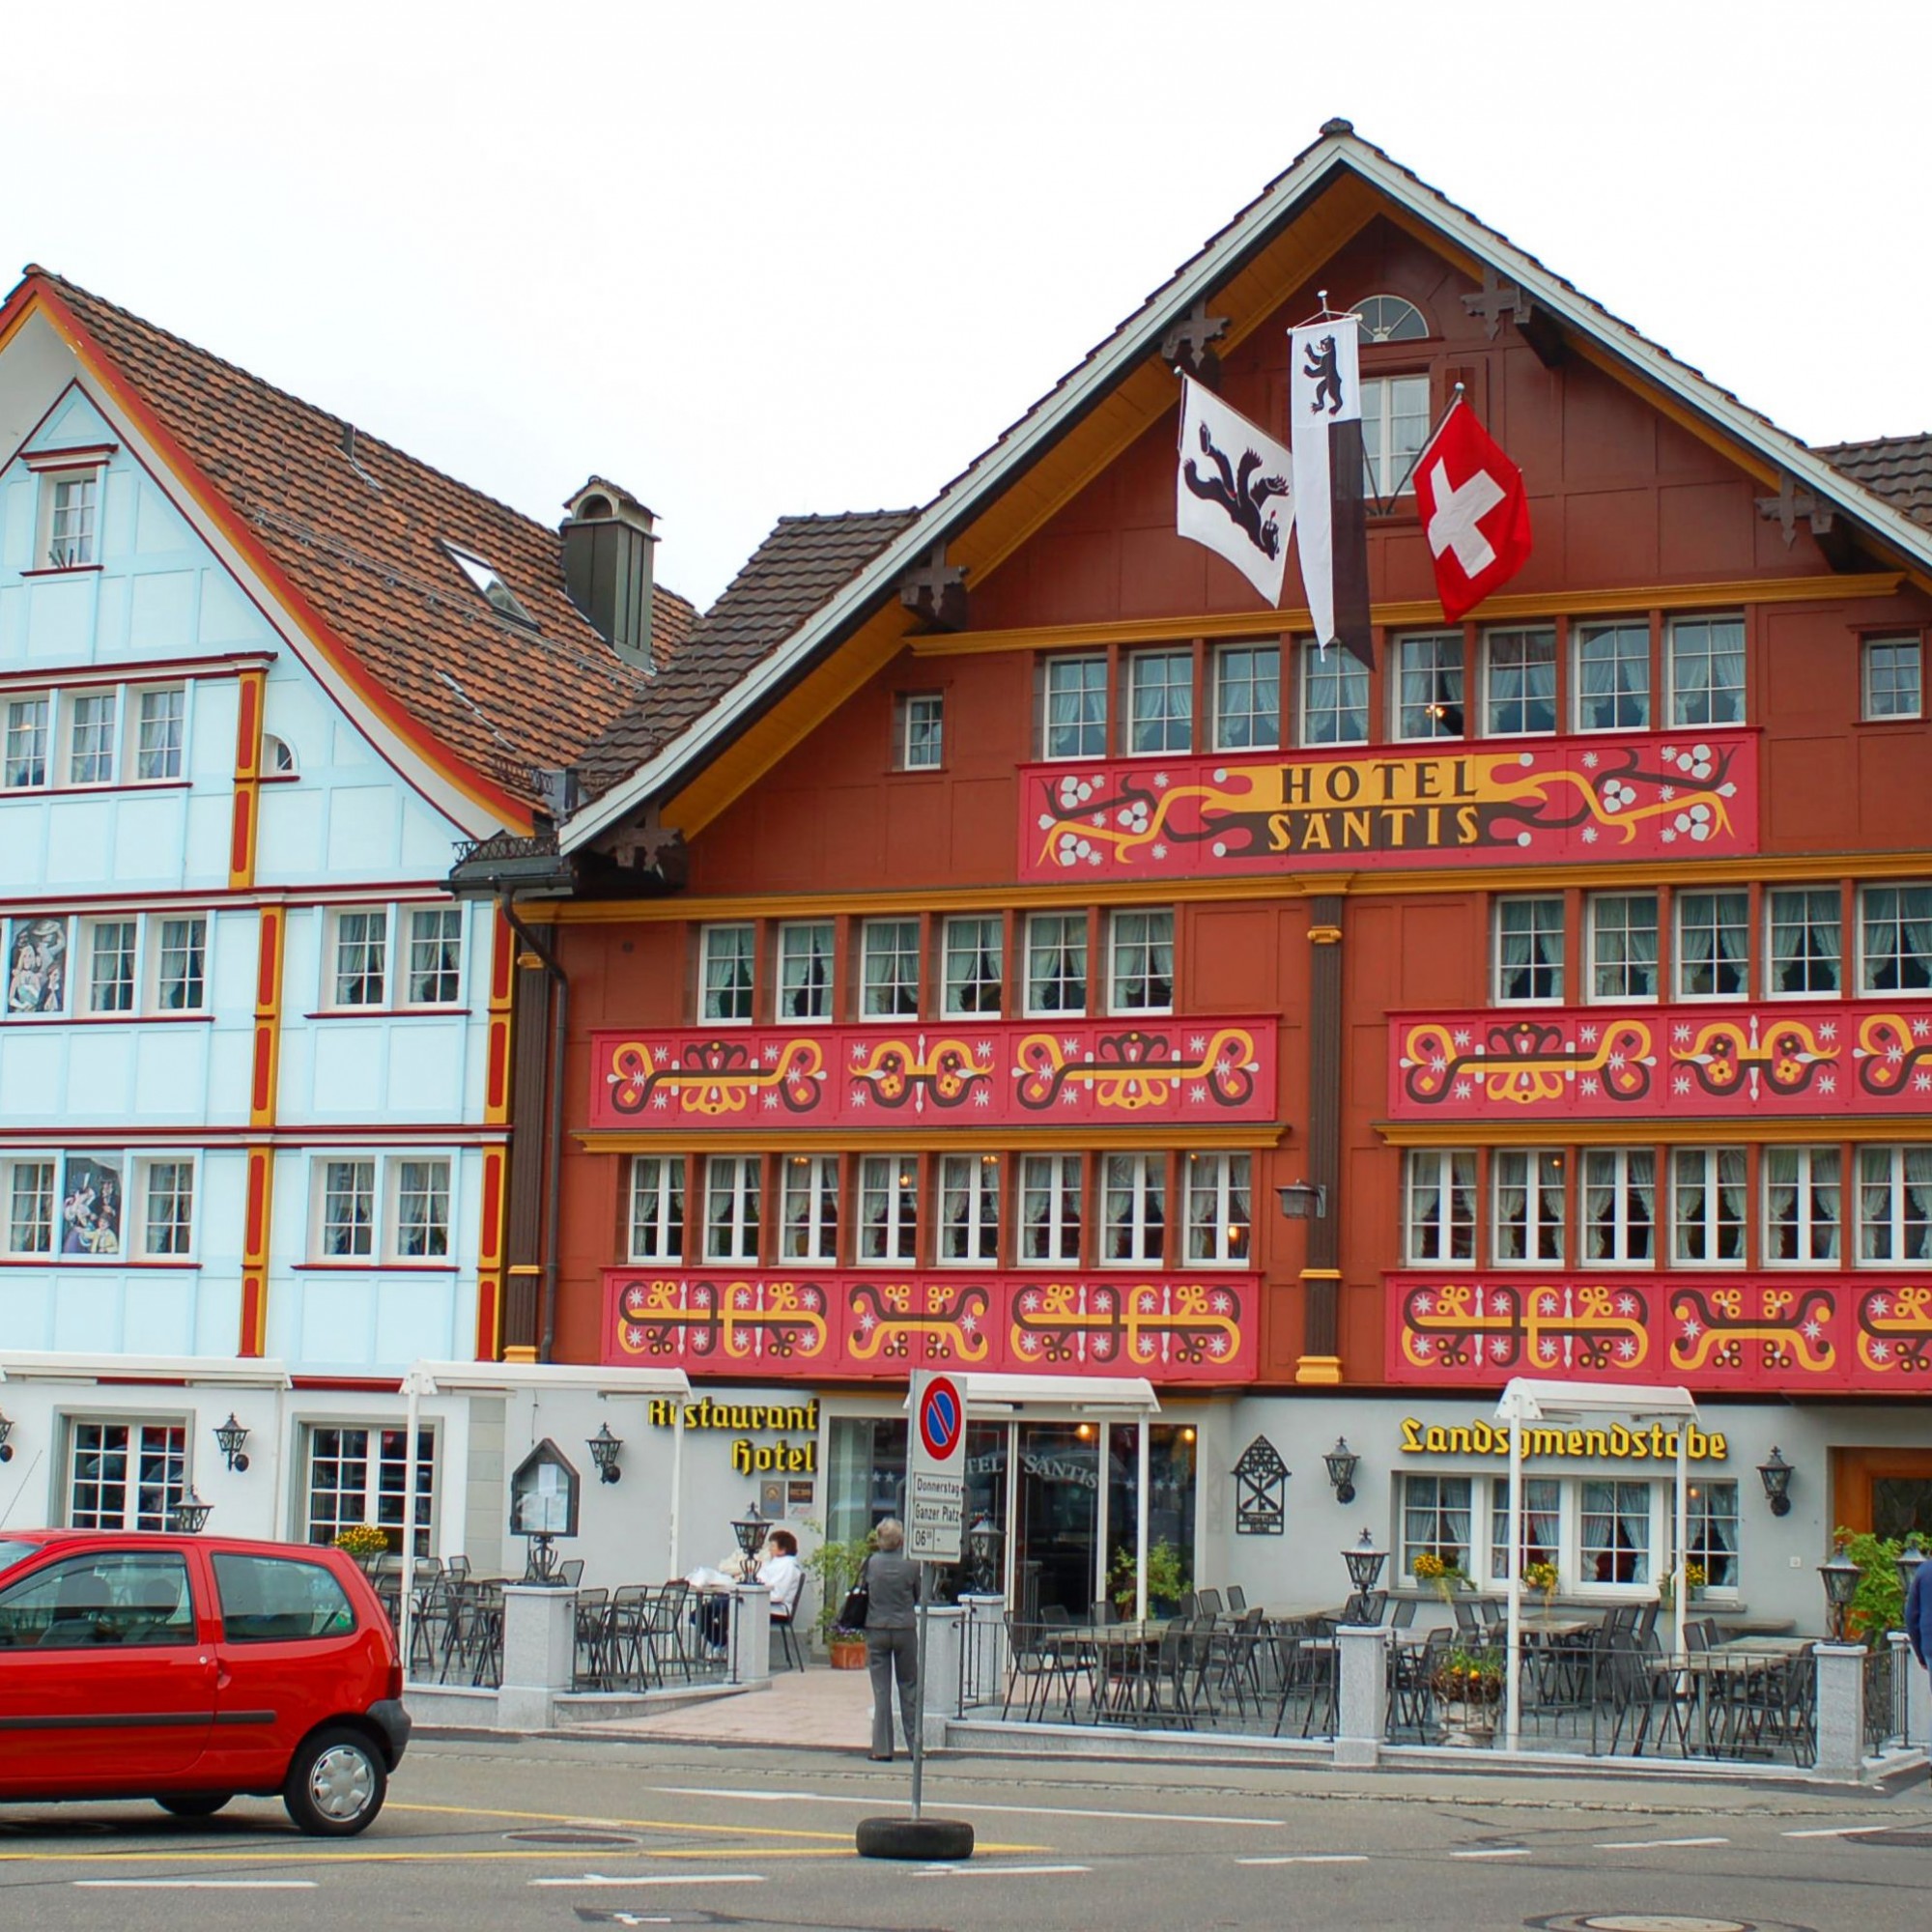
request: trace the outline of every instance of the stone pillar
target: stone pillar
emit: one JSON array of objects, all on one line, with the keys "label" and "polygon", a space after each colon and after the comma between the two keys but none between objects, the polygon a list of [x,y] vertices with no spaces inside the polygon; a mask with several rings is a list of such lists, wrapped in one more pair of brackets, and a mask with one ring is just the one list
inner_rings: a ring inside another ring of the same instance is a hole
[{"label": "stone pillar", "polygon": [[503,1590],[503,1655],[501,1683],[497,1702],[497,1722],[500,1729],[524,1732],[543,1731],[551,1727],[555,1695],[572,1688],[578,1593],[572,1589],[512,1583]]},{"label": "stone pillar", "polygon": [[1388,1633],[1382,1626],[1344,1626],[1336,1631],[1338,1684],[1334,1763],[1338,1769],[1362,1769],[1376,1766],[1386,1730],[1387,1687],[1386,1659]]},{"label": "stone pillar", "polygon": [[729,1630],[728,1681],[734,1685],[753,1684],[769,1680],[772,1675],[771,1650],[774,1638],[770,1616],[771,1592],[767,1586],[754,1583],[738,1584],[732,1592]]},{"label": "stone pillar", "polygon": [[1816,1773],[1823,1776],[1855,1780],[1860,1776],[1864,1755],[1863,1698],[1863,1665],[1867,1648],[1861,1644],[1819,1643],[1813,1646],[1816,1664]]},{"label": "stone pillar", "polygon": [[946,1720],[962,1715],[962,1674],[965,1662],[966,1610],[956,1605],[932,1605],[928,1610],[923,1677],[922,1681],[921,1713],[926,1749],[943,1746]]},{"label": "stone pillar", "polygon": [[1926,1749],[1932,1739],[1932,1674],[1912,1656],[1908,1640],[1899,1666],[1906,1673],[1907,1690],[1907,1743]]},{"label": "stone pillar", "polygon": [[1003,1703],[1009,1650],[1005,1615],[1005,1599],[998,1595],[966,1594],[959,1601],[965,1612],[965,1670],[962,1702],[966,1706]]},{"label": "stone pillar", "polygon": [[1922,1679],[1924,1675],[1912,1656],[1909,1639],[1901,1630],[1887,1634],[1891,1655],[1892,1704],[1888,1729],[1903,1744],[1909,1746],[1917,1739],[1922,1740],[1926,1734],[1918,1720],[1913,1697],[1916,1678]]}]

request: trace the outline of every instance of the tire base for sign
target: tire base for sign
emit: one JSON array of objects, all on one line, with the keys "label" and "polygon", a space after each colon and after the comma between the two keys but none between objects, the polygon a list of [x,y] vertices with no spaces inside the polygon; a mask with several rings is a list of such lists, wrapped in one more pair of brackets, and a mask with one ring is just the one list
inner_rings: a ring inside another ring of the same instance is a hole
[{"label": "tire base for sign", "polygon": [[974,1827],[962,1821],[936,1818],[876,1817],[859,1821],[856,1833],[857,1855],[867,1858],[925,1861],[952,1861],[971,1858],[975,1843]]}]

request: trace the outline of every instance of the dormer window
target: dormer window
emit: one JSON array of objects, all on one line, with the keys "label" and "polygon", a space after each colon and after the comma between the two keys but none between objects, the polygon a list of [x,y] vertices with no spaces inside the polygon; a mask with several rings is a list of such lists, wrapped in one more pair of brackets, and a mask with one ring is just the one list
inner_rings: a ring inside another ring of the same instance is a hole
[{"label": "dormer window", "polygon": [[1357,305],[1363,338],[1368,345],[1426,340],[1430,332],[1428,323],[1416,305],[1397,296],[1378,294],[1368,298]]},{"label": "dormer window", "polygon": [[37,568],[62,570],[91,566],[99,562],[99,522],[100,472],[96,469],[43,472],[40,479],[40,523]]},{"label": "dormer window", "polygon": [[535,622],[511,590],[494,565],[472,553],[444,540],[442,547],[471,583],[497,611],[511,620],[535,629]]}]

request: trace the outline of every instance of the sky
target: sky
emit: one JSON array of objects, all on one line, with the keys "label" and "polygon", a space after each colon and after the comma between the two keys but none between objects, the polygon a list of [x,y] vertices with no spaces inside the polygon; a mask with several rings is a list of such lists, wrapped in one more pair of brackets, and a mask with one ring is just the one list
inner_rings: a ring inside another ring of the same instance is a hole
[{"label": "sky", "polygon": [[217,0],[94,0],[76,43],[72,10],[16,9],[0,40],[10,165],[0,177],[0,277],[36,261],[548,523],[593,470],[630,489],[660,514],[659,581],[708,606],[779,516],[926,502],[1340,115],[1403,164],[1791,433],[1812,442],[1932,431],[1932,362],[1918,331],[1932,313],[1932,251],[1922,244],[1932,6],[1877,0],[1578,4],[1370,0],[1321,7],[936,0],[523,5],[347,0],[274,9]]}]

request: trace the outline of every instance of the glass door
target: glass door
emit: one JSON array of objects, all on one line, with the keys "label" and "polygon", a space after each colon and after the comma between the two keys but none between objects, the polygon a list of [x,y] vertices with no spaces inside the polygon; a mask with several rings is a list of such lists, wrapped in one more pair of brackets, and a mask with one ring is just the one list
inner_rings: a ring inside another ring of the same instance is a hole
[{"label": "glass door", "polygon": [[1021,1421],[1017,1426],[1016,1547],[1012,1573],[1018,1617],[1035,1622],[1043,1609],[1059,1608],[1077,1624],[1092,1620],[1094,1605],[1100,1470],[1098,1424],[1037,1423]]}]

